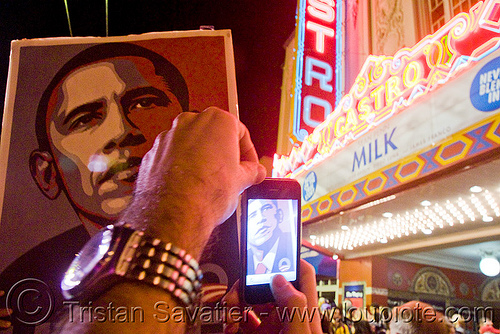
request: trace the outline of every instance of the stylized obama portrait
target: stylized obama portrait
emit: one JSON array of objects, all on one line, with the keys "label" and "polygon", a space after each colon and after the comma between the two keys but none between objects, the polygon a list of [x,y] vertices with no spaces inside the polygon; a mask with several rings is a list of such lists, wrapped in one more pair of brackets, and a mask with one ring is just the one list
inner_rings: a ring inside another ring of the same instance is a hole
[{"label": "stylized obama portrait", "polygon": [[[179,70],[159,54],[137,45],[125,43],[110,43],[93,46],[77,54],[59,70],[43,93],[36,114],[36,135],[39,147],[31,152],[29,159],[29,168],[36,185],[46,197],[52,200],[64,194],[83,224],[39,244],[10,264],[0,275],[0,290],[7,290],[24,278],[40,280],[48,286],[55,303],[36,296],[24,301],[25,312],[38,309],[45,310],[48,305],[54,305],[54,314],[62,305],[60,282],[63,274],[76,254],[93,233],[101,227],[114,222],[131,201],[135,182],[142,158],[152,146],[157,135],[161,132],[171,128],[173,120],[182,112],[189,111],[189,97],[187,85]],[[20,321],[26,314],[17,317],[15,312],[13,320],[14,327],[28,333],[34,330],[33,324]],[[46,224],[58,224],[49,220]],[[28,221],[25,228],[30,228]]]},{"label": "stylized obama portrait", "polygon": [[82,52],[67,63],[57,74],[43,94],[37,113],[36,129],[39,148],[32,153],[30,159],[31,174],[44,195],[52,200],[64,192],[84,225],[89,231],[113,223],[130,202],[141,159],[151,147],[157,135],[162,131],[169,130],[175,117],[189,108],[187,85],[179,71],[168,61],[152,51],[132,44],[114,43],[94,46]]},{"label": "stylized obama portrait", "polygon": [[248,240],[247,263],[247,275],[259,274],[280,273],[294,270],[294,256],[291,233],[282,231],[280,225],[293,223],[284,222],[284,215],[283,211],[278,205],[278,200],[262,199],[249,200],[248,207],[248,221],[247,236]]}]

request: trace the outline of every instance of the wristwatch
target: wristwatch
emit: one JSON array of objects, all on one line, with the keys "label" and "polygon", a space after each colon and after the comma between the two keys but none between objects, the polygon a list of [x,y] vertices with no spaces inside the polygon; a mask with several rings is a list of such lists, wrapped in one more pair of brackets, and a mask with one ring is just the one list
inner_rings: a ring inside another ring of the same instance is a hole
[{"label": "wristwatch", "polygon": [[202,273],[196,260],[184,250],[173,245],[147,235],[142,231],[135,230],[126,225],[117,226],[108,225],[91,238],[77,255],[66,272],[61,283],[62,293],[66,299],[90,300],[97,297],[112,286],[125,280],[138,281],[161,288],[170,294],[185,306],[190,306],[198,303],[200,298]]}]

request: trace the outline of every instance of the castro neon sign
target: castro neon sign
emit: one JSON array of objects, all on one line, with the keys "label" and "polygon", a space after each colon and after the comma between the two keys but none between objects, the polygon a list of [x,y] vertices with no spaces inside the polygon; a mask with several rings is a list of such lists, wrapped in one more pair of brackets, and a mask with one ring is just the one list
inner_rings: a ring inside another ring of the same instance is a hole
[{"label": "castro neon sign", "polygon": [[339,68],[342,60],[336,56],[342,53],[337,51],[341,46],[340,21],[342,10],[342,1],[328,0],[299,0],[298,7],[296,38],[296,56],[294,94],[293,130],[290,136],[293,142],[301,142],[308,135],[332,113],[340,96],[336,97],[337,92],[340,92],[341,72]]},{"label": "castro neon sign", "polygon": [[322,161],[386,120],[404,110],[419,98],[436,89],[465,69],[499,48],[500,44],[500,0],[480,1],[466,13],[459,14],[435,33],[426,37],[412,48],[403,48],[392,57],[386,56],[368,56],[354,84],[335,109],[299,146],[294,147],[288,156],[275,156],[273,175],[278,176],[289,176],[294,177]]}]

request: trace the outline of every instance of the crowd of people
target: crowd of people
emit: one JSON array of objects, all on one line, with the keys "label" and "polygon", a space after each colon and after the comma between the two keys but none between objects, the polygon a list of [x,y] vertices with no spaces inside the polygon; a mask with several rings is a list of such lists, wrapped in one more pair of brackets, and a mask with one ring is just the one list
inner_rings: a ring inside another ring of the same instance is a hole
[{"label": "crowd of people", "polygon": [[323,333],[332,334],[382,334],[386,333],[386,324],[382,321],[378,312],[378,305],[374,305],[370,306],[370,311],[364,313],[346,303],[345,308],[341,305],[337,306],[326,299],[320,297],[319,302],[319,307],[323,314],[321,318]]},{"label": "crowd of people", "polygon": [[382,308],[377,304],[373,304],[364,312],[360,309],[346,303],[344,308],[342,305],[337,306],[326,299],[319,297],[319,308],[322,312],[321,323],[323,333],[330,334],[456,334],[496,334],[500,331],[494,327],[491,319],[483,317],[478,324],[467,324],[463,317],[457,313],[449,318],[429,304],[419,301],[411,301],[402,305],[394,307],[390,310],[386,308]]}]

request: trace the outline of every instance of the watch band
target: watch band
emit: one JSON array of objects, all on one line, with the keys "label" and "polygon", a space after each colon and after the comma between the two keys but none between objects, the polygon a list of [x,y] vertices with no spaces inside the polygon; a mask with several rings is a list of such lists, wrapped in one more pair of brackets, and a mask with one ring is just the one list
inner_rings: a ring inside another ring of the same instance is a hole
[{"label": "watch band", "polygon": [[[196,260],[189,254],[185,250],[175,246],[171,243],[166,243],[158,239],[145,235],[143,231],[133,231],[126,244],[116,266],[116,274],[129,279],[142,281],[148,284],[159,287],[168,292],[186,307],[198,304],[201,296],[201,285],[202,273]],[[126,224],[122,228],[130,229]]]}]

